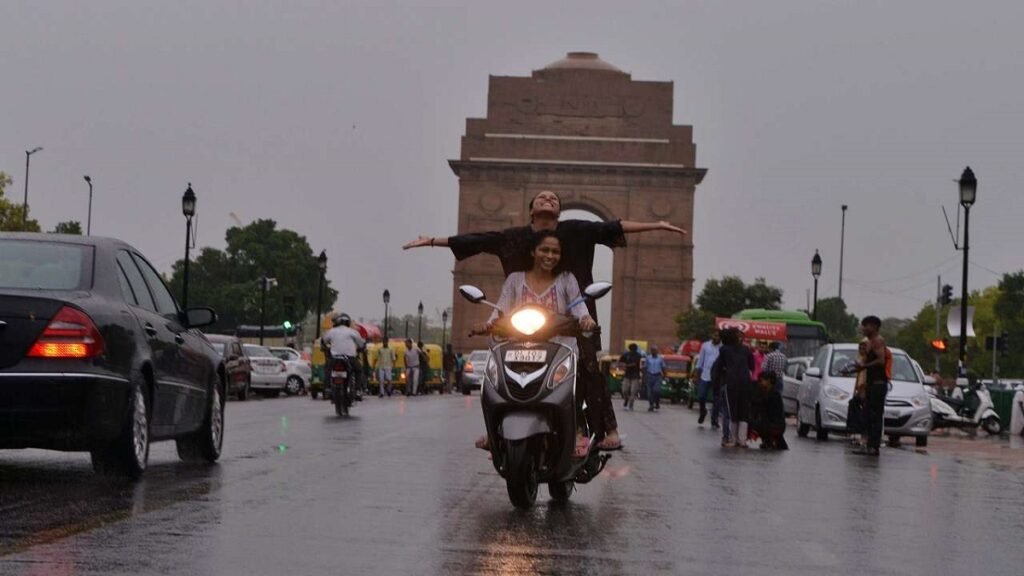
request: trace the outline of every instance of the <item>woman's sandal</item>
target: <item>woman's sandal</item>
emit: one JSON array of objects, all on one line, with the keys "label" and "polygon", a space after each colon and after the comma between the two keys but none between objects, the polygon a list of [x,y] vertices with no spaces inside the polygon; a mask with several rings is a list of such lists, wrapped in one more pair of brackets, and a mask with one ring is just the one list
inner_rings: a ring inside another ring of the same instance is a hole
[{"label": "woman's sandal", "polygon": [[598,443],[598,448],[604,451],[609,451],[620,450],[622,446],[621,440],[616,436],[614,439],[607,436]]},{"label": "woman's sandal", "polygon": [[485,435],[478,438],[475,442],[475,446],[476,448],[489,451],[490,450],[488,437]]}]

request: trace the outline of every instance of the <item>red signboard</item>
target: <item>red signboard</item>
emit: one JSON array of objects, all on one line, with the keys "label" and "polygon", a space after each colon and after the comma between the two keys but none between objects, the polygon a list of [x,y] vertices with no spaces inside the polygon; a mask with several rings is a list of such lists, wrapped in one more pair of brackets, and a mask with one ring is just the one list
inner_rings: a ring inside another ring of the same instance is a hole
[{"label": "red signboard", "polygon": [[728,328],[736,328],[748,339],[779,341],[787,341],[786,325],[782,323],[756,321],[727,318],[716,318],[716,327],[720,330]]}]

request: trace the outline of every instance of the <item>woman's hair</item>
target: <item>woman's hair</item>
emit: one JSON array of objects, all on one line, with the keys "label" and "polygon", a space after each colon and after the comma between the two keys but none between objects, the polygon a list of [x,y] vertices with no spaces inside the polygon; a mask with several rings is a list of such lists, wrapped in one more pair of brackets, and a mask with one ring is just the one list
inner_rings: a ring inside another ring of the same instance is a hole
[{"label": "woman's hair", "polygon": [[561,246],[561,242],[554,230],[542,230],[541,231],[535,232],[530,239],[529,249],[531,253],[548,237],[555,238],[559,243],[560,248]]},{"label": "woman's hair", "polygon": [[723,344],[735,346],[740,344],[740,331],[735,328],[728,328],[721,331],[721,339]]}]

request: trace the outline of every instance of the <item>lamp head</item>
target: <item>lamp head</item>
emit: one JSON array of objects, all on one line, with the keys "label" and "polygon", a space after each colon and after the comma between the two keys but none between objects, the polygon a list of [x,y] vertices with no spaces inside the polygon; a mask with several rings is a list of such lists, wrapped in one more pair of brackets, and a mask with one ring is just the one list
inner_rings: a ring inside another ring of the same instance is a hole
[{"label": "lamp head", "polygon": [[976,177],[970,167],[966,167],[963,172],[958,182],[959,184],[960,204],[965,207],[969,207],[974,204],[976,199],[977,183]]},{"label": "lamp head", "polygon": [[390,293],[388,289],[385,289],[383,293],[383,301],[385,304],[389,304],[390,300]]},{"label": "lamp head", "polygon": [[420,315],[422,315],[424,310],[424,307],[422,301],[420,301],[417,308],[419,316]]},{"label": "lamp head", "polygon": [[195,213],[196,203],[196,195],[193,190],[190,182],[182,198],[182,213],[187,218],[193,217]]},{"label": "lamp head", "polygon": [[813,256],[811,265],[812,269],[812,276],[816,279],[820,276],[822,268],[822,260],[818,251],[816,250],[814,257]]},{"label": "lamp head", "polygon": [[317,259],[317,264],[320,271],[323,272],[327,269],[327,262],[328,260],[325,249],[324,251],[323,249]]},{"label": "lamp head", "polygon": [[84,177],[83,175],[84,180],[91,185],[91,178],[89,175],[85,175]]}]

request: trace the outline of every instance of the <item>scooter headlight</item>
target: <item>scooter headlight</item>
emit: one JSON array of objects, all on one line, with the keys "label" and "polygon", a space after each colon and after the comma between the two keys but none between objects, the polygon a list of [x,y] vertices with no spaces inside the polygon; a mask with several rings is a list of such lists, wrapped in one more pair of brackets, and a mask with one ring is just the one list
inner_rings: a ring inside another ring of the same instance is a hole
[{"label": "scooter headlight", "polygon": [[545,313],[536,308],[528,307],[515,312],[511,317],[510,321],[514,328],[521,333],[527,336],[533,335],[545,325],[547,317]]},{"label": "scooter headlight", "polygon": [[570,354],[556,367],[549,382],[548,387],[552,389],[569,380],[573,374],[574,370],[574,363],[573,358]]},{"label": "scooter headlight", "polygon": [[498,388],[498,374],[497,363],[492,353],[488,360],[485,370],[485,380],[491,383],[492,387]]}]

